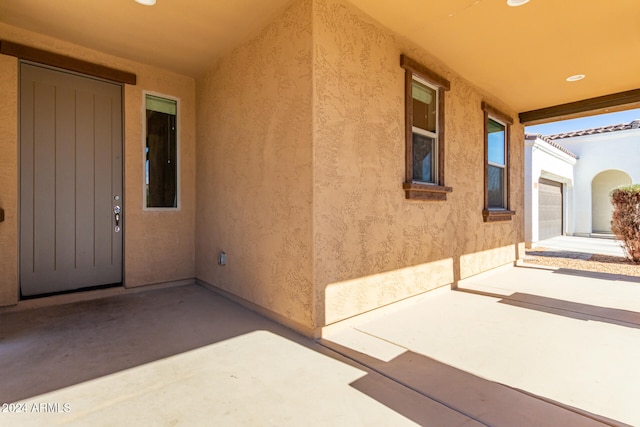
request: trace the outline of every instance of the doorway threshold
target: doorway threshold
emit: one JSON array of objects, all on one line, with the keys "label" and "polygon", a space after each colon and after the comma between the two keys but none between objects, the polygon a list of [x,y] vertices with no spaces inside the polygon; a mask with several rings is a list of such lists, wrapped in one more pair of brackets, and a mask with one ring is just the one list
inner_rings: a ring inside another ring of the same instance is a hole
[{"label": "doorway threshold", "polygon": [[61,305],[83,301],[94,300],[118,295],[142,292],[172,287],[189,285],[195,283],[195,279],[185,279],[181,280],[132,287],[128,288],[120,284],[102,289],[91,289],[78,292],[69,292],[27,299],[21,299],[17,305],[0,307],[0,313],[14,312],[28,310],[45,307]]}]

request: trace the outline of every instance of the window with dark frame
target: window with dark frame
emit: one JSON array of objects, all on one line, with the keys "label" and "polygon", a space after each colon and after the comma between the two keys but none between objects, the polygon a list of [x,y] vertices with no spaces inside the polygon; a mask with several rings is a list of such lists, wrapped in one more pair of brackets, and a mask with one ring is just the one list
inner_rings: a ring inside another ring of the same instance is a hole
[{"label": "window with dark frame", "polygon": [[405,128],[406,150],[406,174],[403,186],[407,199],[424,200],[446,200],[446,194],[452,191],[451,187],[445,187],[445,170],[444,93],[450,89],[449,81],[409,58],[401,54],[401,67],[405,69]]},{"label": "window with dark frame", "polygon": [[509,183],[510,179],[510,127],[513,123],[512,118],[484,102],[480,105],[484,113],[484,168],[485,172],[484,185],[484,202],[483,217],[485,222],[503,221],[510,220],[515,213],[509,209],[510,201]]},{"label": "window with dark frame", "polygon": [[438,92],[427,83],[413,74],[412,90],[412,182],[416,182],[430,184],[437,184],[437,175],[438,167],[437,160],[438,156],[437,149],[438,144],[437,123],[438,114],[437,109]]},{"label": "window with dark frame", "polygon": [[506,175],[506,160],[505,156],[506,150],[506,125],[489,117],[487,125],[487,155],[488,159],[487,170],[488,209],[506,209],[506,187],[505,183]]},{"label": "window with dark frame", "polygon": [[145,98],[146,120],[145,168],[146,208],[178,208],[178,202],[177,113],[177,101],[147,94]]}]

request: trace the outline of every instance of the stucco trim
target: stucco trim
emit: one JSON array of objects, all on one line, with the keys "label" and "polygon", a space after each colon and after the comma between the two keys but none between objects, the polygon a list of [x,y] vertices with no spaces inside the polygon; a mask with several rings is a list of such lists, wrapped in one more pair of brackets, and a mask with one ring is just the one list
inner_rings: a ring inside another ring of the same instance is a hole
[{"label": "stucco trim", "polygon": [[512,117],[508,115],[493,107],[484,101],[480,104],[483,111],[488,112],[488,115],[497,119],[509,125],[513,125],[514,121]]},{"label": "stucco trim", "polygon": [[452,188],[444,186],[422,184],[411,182],[405,182],[403,185],[407,199],[420,200],[446,200],[446,194],[452,192]]},{"label": "stucco trim", "polygon": [[516,213],[515,211],[507,210],[494,210],[484,209],[483,212],[483,218],[485,222],[509,221],[511,220]]},{"label": "stucco trim", "polygon": [[[446,193],[452,192],[452,187],[445,187],[445,159],[446,153],[445,134],[445,92],[450,90],[450,81],[444,78],[403,54],[400,58],[400,65],[405,71],[405,159],[406,163],[404,188],[406,199],[429,201],[444,201],[447,197]],[[413,182],[413,102],[412,87],[415,76],[421,78],[427,82],[434,85],[437,92],[437,140],[436,144],[437,158],[437,176],[436,185]]]},{"label": "stucco trim", "polygon": [[0,40],[0,53],[18,58],[24,60],[32,61],[95,77],[126,84],[136,85],[137,78],[136,74],[101,65],[44,50],[5,40]]},{"label": "stucco trim", "polygon": [[448,80],[415,61],[402,54],[400,57],[400,64],[402,68],[410,71],[422,77],[427,80],[431,83],[447,91],[451,90],[450,89],[450,84],[449,80]]}]

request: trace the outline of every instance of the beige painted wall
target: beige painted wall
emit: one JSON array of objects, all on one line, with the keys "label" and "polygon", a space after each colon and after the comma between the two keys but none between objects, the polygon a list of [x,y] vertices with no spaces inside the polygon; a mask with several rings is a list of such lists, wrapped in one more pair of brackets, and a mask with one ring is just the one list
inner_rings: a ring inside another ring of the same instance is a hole
[{"label": "beige painted wall", "polygon": [[[484,223],[482,219],[483,197],[483,113],[480,106],[484,100],[516,118],[516,114],[497,99],[480,91],[425,52],[373,21],[352,6],[339,0],[297,0],[256,37],[236,48],[198,81],[0,25],[0,37],[138,73],[139,85],[125,87],[126,221],[126,284],[130,286],[193,277],[236,296],[306,334],[315,333],[320,327],[514,261],[523,248],[523,129],[518,123],[512,127],[511,208],[518,213],[510,222]],[[404,72],[398,64],[402,52],[452,81],[446,99],[446,185],[454,187],[446,202],[407,201],[401,186],[404,178]],[[182,211],[176,212],[143,212],[142,205],[142,90],[153,91],[181,98]],[[1,73],[11,76],[14,59],[1,58]],[[0,119],[0,129],[17,126],[15,114]],[[15,156],[16,137],[0,153]],[[216,265],[219,251],[227,252],[227,266]],[[0,223],[0,240],[11,234],[3,229]]]},{"label": "beige painted wall", "polygon": [[0,305],[16,304],[18,296],[18,248],[16,243],[18,236],[18,212],[17,208],[18,188],[18,172],[17,163],[18,159],[17,140],[18,128],[17,124],[18,80],[18,67],[16,58],[0,55],[0,127],[0,208],[4,209],[5,217],[4,222],[0,222]]},{"label": "beige painted wall", "polygon": [[[348,4],[331,0],[300,0],[255,38],[239,47],[197,83],[198,149],[197,278],[261,308],[306,333],[340,320],[514,261],[523,247],[522,211],[523,129],[517,123],[512,129],[512,153],[511,208],[518,212],[511,222],[483,223],[483,100],[517,118],[516,114],[498,100],[479,91],[434,58],[374,22]],[[447,184],[455,188],[445,203],[405,201],[402,185],[404,174],[404,73],[398,62],[403,52],[451,80],[452,89],[447,95]],[[218,252],[226,251],[229,263],[223,267],[216,264]]]},{"label": "beige painted wall", "polygon": [[[139,81],[135,86],[125,85],[124,93],[125,185],[124,213],[125,255],[124,280],[127,287],[194,278],[195,274],[195,109],[195,81],[191,78],[101,53],[62,41],[0,23],[0,38],[136,73]],[[179,98],[181,111],[179,121],[181,184],[181,210],[174,212],[142,212],[143,160],[143,140],[142,132],[143,90],[150,91]],[[18,287],[17,278],[17,190],[18,186],[17,91],[18,83],[17,62],[15,58],[0,55],[0,67],[3,113],[0,117],[0,130],[2,134],[0,145],[2,192],[0,200],[8,214],[5,222],[0,224],[0,243],[2,247],[2,259],[0,263],[0,305],[16,304]]]},{"label": "beige painted wall", "polygon": [[[384,28],[347,3],[330,0],[314,0],[313,19],[314,55],[314,282],[317,309],[314,324],[322,326],[514,261],[523,238],[523,129],[518,123],[512,127],[511,208],[518,213],[510,222],[483,223],[483,114],[480,103],[485,100],[517,120],[516,113],[488,94],[482,93],[435,58]],[[398,64],[402,52],[451,81],[451,90],[446,93],[446,185],[454,188],[445,202],[406,201],[402,187],[405,172],[404,111],[404,71]]]},{"label": "beige painted wall", "polygon": [[[280,320],[305,333],[309,333],[313,315],[312,292],[312,132],[311,0],[297,1],[257,36],[236,49],[207,74],[197,81],[198,136],[197,159],[197,278],[263,308]],[[219,251],[226,251],[227,266],[216,265]]]}]

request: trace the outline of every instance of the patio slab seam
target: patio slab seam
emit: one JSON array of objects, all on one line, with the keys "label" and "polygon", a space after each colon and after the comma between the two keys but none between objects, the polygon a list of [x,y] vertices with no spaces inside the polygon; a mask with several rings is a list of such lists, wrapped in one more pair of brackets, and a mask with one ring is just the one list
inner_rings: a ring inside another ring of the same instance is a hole
[{"label": "patio slab seam", "polygon": [[[350,355],[345,352],[341,352],[329,344],[331,341],[325,338],[321,338],[315,341],[320,345],[328,350],[348,359],[357,364],[382,376],[387,379],[408,389],[424,397],[445,407],[446,408],[464,416],[469,419],[488,427],[492,425],[467,412],[462,409],[457,408],[438,398],[430,395],[410,385],[387,374],[382,370],[360,360],[354,356]],[[376,338],[381,339],[370,334],[366,334]],[[386,340],[383,340],[395,345],[398,345]]]},{"label": "patio slab seam", "polygon": [[[484,420],[462,409],[407,383],[407,382],[394,377],[371,363],[367,363],[356,356],[340,350],[340,344],[334,343],[329,338],[321,338],[316,340],[316,343],[330,351],[352,361],[352,362],[380,375],[387,379],[447,408],[476,422],[482,425],[489,426],[495,425],[490,421]],[[497,386],[504,388],[532,399],[552,406],[607,426],[614,427],[620,427],[621,424],[617,424],[603,417],[555,401],[500,382],[492,380],[488,378],[478,377],[485,381],[489,381]],[[407,347],[366,331],[353,327],[352,329],[358,332],[392,345],[410,351]],[[467,373],[475,376],[476,374]]]},{"label": "patio slab seam", "polygon": [[488,293],[471,289],[458,288],[454,291],[460,292],[464,292],[496,299],[515,302],[519,304],[541,307],[548,309],[562,311],[569,313],[574,313],[578,315],[587,316],[591,318],[590,320],[597,321],[597,319],[604,319],[602,320],[609,323],[614,322],[617,324],[624,324],[629,325],[629,327],[640,327],[640,322],[622,320],[617,318],[600,315],[558,306],[548,304],[544,304],[521,300],[517,298],[513,298],[509,295],[501,295],[497,294],[493,295]]}]

